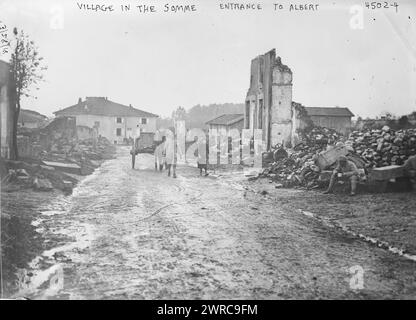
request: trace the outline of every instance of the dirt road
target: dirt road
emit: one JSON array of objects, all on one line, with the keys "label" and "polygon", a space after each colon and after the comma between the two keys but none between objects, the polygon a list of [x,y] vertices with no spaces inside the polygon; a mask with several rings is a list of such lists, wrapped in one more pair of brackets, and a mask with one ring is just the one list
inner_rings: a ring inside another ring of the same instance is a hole
[{"label": "dirt road", "polygon": [[[60,245],[47,251],[32,263],[33,271],[25,294],[33,298],[92,299],[221,299],[355,298],[416,298],[416,263],[399,257],[332,229],[327,228],[295,211],[280,208],[260,195],[245,190],[236,177],[222,178],[200,177],[197,168],[178,167],[178,179],[168,178],[165,173],[154,172],[152,156],[147,155],[139,156],[135,170],[130,169],[130,157],[126,148],[119,148],[117,159],[109,160],[78,186],[71,197],[60,197],[45,209],[36,225],[46,238],[60,239]],[[55,274],[53,281],[48,280]]]}]

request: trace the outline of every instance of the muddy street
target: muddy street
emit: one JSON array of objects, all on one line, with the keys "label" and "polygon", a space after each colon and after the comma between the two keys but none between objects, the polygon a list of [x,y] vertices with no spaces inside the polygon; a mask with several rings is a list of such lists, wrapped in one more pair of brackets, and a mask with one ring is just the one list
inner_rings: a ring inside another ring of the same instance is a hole
[{"label": "muddy street", "polygon": [[[48,239],[60,239],[53,248],[49,249],[31,263],[30,284],[22,289],[21,293],[32,298],[89,299],[257,299],[328,298],[332,299],[397,298],[416,298],[416,263],[322,225],[295,210],[283,209],[271,200],[245,189],[239,181],[243,175],[224,177],[200,177],[197,168],[181,166],[177,169],[178,178],[168,178],[166,172],[155,172],[152,155],[138,155],[135,171],[131,169],[129,149],[121,146],[117,152],[117,158],[106,162],[90,176],[83,180],[70,196],[57,197],[43,212],[35,223],[38,231]],[[49,280],[55,274],[54,282]]]}]

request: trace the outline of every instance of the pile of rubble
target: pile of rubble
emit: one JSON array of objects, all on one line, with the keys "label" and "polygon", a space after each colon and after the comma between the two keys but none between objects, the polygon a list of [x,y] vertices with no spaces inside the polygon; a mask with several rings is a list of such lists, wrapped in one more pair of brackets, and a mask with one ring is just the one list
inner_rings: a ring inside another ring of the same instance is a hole
[{"label": "pile of rubble", "polygon": [[32,188],[38,191],[50,191],[55,188],[65,191],[71,191],[78,179],[74,175],[89,175],[100,165],[102,160],[112,157],[114,153],[114,146],[110,144],[108,140],[104,138],[100,138],[95,142],[87,140],[81,141],[74,140],[62,145],[59,142],[54,145],[59,146],[46,150],[42,150],[36,158],[25,158],[21,161],[4,160],[8,173],[2,177],[2,181],[5,191],[11,191]]},{"label": "pile of rubble", "polygon": [[103,160],[113,158],[115,153],[115,147],[105,138],[94,135],[81,139],[77,136],[77,128],[71,119],[64,119],[58,118],[52,122],[46,127],[41,129],[23,133],[18,137],[19,157],[21,161],[12,161],[6,160],[3,166],[2,179],[8,191],[30,188],[41,191],[49,191],[55,188],[65,191],[70,191],[76,183],[78,179],[75,175],[89,175],[99,166]]},{"label": "pile of rubble", "polygon": [[[328,149],[329,147],[334,145],[344,137],[334,130],[321,127],[314,127],[300,132],[302,142],[294,147],[292,151],[285,156],[279,156],[283,154],[282,149],[277,149],[272,151],[274,161],[265,169],[260,173],[259,177],[268,177],[273,181],[278,182],[277,186],[287,187],[302,186],[310,188],[319,187],[320,183],[319,178],[321,169],[315,164],[319,153]],[[265,158],[270,158],[270,155],[265,155]]]},{"label": "pile of rubble", "polygon": [[416,154],[416,129],[393,130],[387,126],[385,126],[380,130],[376,130],[356,131],[352,132],[346,144],[347,147],[351,148],[359,155],[366,160],[368,168],[377,167],[383,167],[391,165],[403,165],[409,156]]},{"label": "pile of rubble", "polygon": [[[336,165],[335,159],[340,155],[344,155],[351,161],[355,163],[360,173],[360,177],[365,181],[367,173],[375,170],[372,168],[388,167],[392,165],[402,165],[411,156],[416,154],[416,129],[393,130],[387,126],[379,130],[353,131],[345,142],[343,136],[331,129],[315,127],[301,133],[302,142],[290,151],[282,152],[282,149],[276,149],[264,157],[268,159],[268,165],[258,177],[266,177],[278,183],[277,186],[288,187],[293,187],[297,186],[311,188],[317,188],[324,185],[328,182],[332,171]],[[332,149],[334,156],[328,163],[322,162],[323,150],[327,154]],[[342,154],[336,149],[342,150]]]},{"label": "pile of rubble", "polygon": [[320,147],[328,145],[334,145],[344,137],[342,135],[333,129],[315,126],[301,131],[299,136],[303,142],[303,145],[310,146],[308,147],[318,146]]},{"label": "pile of rubble", "polygon": [[83,175],[91,174],[100,164],[101,160],[112,158],[115,151],[114,147],[106,138],[99,136],[92,128],[76,126],[75,118],[67,117],[61,117],[53,120],[46,127],[28,132],[22,133],[18,141],[19,153],[20,158],[30,163],[36,162],[36,163],[50,166],[65,172]]},{"label": "pile of rubble", "polygon": [[62,139],[55,141],[49,150],[43,150],[39,155],[39,159],[44,163],[48,165],[51,163],[56,163],[69,164],[66,166],[59,166],[60,169],[68,172],[82,175],[86,175],[90,174],[99,166],[101,161],[113,157],[114,151],[114,147],[106,138],[100,137],[95,142],[91,139],[79,141],[76,139]]},{"label": "pile of rubble", "polygon": [[54,169],[43,165],[31,164],[25,162],[19,161],[4,160],[4,164],[8,168],[8,172],[2,179],[2,191],[8,192],[17,191],[23,189],[32,189],[38,191],[51,191],[55,188],[67,192],[71,192],[78,180],[64,173]]}]

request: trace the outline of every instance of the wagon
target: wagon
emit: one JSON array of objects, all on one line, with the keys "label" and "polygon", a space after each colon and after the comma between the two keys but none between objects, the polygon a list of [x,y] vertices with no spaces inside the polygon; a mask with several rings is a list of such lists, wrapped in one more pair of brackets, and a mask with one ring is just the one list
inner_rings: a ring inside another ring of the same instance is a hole
[{"label": "wagon", "polygon": [[139,137],[135,139],[134,143],[130,152],[130,153],[132,157],[132,167],[134,170],[135,163],[135,159],[136,155],[141,154],[146,154],[144,153],[152,154],[154,153],[156,146],[154,139],[155,134],[153,133],[145,133],[141,132]]}]

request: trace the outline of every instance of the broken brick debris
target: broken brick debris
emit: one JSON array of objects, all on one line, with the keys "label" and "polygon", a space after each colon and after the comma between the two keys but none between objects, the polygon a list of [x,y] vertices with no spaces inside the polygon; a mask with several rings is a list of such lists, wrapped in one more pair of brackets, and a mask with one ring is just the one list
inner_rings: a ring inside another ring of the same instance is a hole
[{"label": "broken brick debris", "polygon": [[356,131],[352,132],[349,138],[346,142],[346,145],[350,147],[367,162],[367,167],[369,168],[390,166],[391,165],[403,165],[406,160],[411,156],[416,154],[416,129],[393,130],[387,126],[385,126],[381,129],[377,129],[361,131]]},{"label": "broken brick debris", "polygon": [[266,177],[286,187],[296,187],[317,188],[327,184],[339,156],[345,156],[356,165],[359,170],[361,182],[367,182],[367,173],[370,181],[385,181],[404,176],[402,165],[409,157],[416,154],[416,129],[393,130],[387,126],[379,130],[353,131],[347,139],[332,129],[316,127],[300,132],[302,142],[289,151],[287,157],[282,157],[277,160],[274,156],[276,150],[266,153],[263,158],[263,163],[266,167],[258,177]]}]

